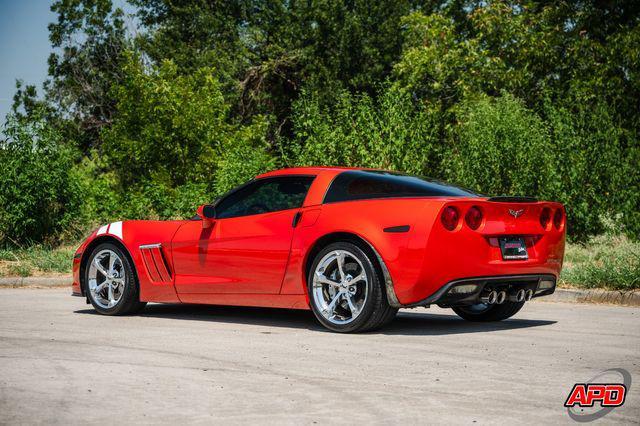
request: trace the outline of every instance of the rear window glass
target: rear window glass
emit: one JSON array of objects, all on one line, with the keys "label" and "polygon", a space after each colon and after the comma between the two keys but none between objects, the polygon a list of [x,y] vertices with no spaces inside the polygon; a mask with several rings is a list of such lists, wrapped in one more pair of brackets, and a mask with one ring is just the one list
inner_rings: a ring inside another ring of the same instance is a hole
[{"label": "rear window glass", "polygon": [[425,197],[474,197],[479,196],[471,191],[451,185],[425,178],[382,171],[358,171],[344,171],[336,177],[330,185],[324,199],[324,203],[328,203],[352,200],[358,200],[380,198]]}]

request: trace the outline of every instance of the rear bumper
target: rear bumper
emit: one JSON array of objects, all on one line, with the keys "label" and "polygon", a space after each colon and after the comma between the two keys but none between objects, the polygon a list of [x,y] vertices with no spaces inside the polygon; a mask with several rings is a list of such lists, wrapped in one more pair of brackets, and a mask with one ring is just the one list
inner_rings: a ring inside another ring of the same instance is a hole
[{"label": "rear bumper", "polygon": [[[526,274],[522,275],[509,275],[467,278],[451,281],[444,285],[433,294],[417,302],[404,306],[407,307],[414,307],[435,304],[445,307],[478,303],[478,298],[485,288],[509,288],[514,289],[521,288],[533,290],[533,297],[538,297],[553,294],[555,290],[557,281],[556,276],[551,274]],[[470,284],[477,286],[473,292],[464,294],[452,294],[451,290],[455,287]],[[545,283],[545,288],[540,287],[543,280]]]}]

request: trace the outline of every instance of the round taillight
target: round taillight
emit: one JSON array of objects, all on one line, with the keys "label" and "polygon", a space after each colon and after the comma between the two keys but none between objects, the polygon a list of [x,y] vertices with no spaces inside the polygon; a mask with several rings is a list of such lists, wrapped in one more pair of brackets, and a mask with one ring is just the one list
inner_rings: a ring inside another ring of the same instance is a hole
[{"label": "round taillight", "polygon": [[443,225],[447,230],[452,231],[458,226],[459,221],[460,217],[458,209],[452,206],[447,206],[443,211],[441,215],[441,220]]},{"label": "round taillight", "polygon": [[546,230],[551,219],[551,211],[548,207],[544,207],[540,215],[540,222],[541,226]]},{"label": "round taillight", "polygon": [[553,222],[556,229],[561,229],[563,223],[563,219],[564,217],[562,209],[561,210],[560,208],[555,211],[553,219]]},{"label": "round taillight", "polygon": [[483,216],[482,210],[476,206],[472,206],[467,212],[465,216],[465,220],[468,226],[473,230],[477,230],[480,226],[482,222]]}]

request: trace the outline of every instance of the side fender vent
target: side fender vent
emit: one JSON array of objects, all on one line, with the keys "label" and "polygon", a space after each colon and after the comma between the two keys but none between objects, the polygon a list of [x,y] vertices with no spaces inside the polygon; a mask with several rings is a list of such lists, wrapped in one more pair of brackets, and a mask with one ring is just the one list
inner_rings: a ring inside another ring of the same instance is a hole
[{"label": "side fender vent", "polygon": [[172,282],[172,277],[171,272],[163,252],[162,249],[162,244],[149,244],[147,245],[142,245],[139,247],[146,270],[152,282]]}]

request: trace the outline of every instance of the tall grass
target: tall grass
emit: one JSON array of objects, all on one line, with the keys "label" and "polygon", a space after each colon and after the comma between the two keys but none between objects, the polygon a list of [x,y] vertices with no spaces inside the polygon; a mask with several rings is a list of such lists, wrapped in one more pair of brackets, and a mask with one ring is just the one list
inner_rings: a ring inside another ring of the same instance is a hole
[{"label": "tall grass", "polygon": [[41,245],[20,249],[0,249],[0,276],[19,276],[48,275],[65,273],[70,274],[71,272],[72,258],[75,250],[73,246],[64,246],[53,248]]},{"label": "tall grass", "polygon": [[602,235],[591,239],[585,244],[569,244],[566,249],[564,267],[561,276],[561,285],[570,287],[591,288],[603,288],[613,290],[630,290],[640,288],[640,242],[633,242],[622,236]]}]

